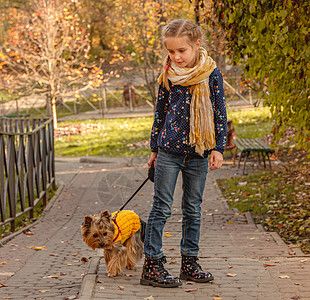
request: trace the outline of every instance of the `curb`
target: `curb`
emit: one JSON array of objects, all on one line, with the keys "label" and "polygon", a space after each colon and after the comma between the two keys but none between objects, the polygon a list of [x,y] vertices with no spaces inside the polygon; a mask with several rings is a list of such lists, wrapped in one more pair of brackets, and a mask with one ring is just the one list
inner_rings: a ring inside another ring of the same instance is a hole
[{"label": "curb", "polygon": [[102,258],[101,253],[97,252],[95,256],[90,259],[86,273],[82,280],[82,283],[76,299],[85,300],[91,300],[93,299],[93,295],[95,288],[97,280],[99,266],[101,259]]},{"label": "curb", "polygon": [[41,215],[38,220],[37,220],[31,224],[30,224],[11,234],[6,237],[2,238],[0,241],[0,248],[2,247],[11,240],[26,230],[27,230],[38,224],[39,222],[43,220],[48,211],[51,209],[55,202],[57,200],[65,185],[62,183],[60,183],[54,195],[51,199],[47,204]]}]

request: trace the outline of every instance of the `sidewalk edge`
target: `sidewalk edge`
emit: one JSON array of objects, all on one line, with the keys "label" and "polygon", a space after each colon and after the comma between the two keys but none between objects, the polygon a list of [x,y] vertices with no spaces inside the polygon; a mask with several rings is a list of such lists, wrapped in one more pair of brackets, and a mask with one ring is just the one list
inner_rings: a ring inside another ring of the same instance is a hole
[{"label": "sidewalk edge", "polygon": [[101,256],[95,256],[91,258],[89,262],[88,269],[82,280],[82,283],[80,289],[78,293],[77,299],[82,300],[92,300],[93,298],[95,288],[97,280],[99,266],[101,258]]}]

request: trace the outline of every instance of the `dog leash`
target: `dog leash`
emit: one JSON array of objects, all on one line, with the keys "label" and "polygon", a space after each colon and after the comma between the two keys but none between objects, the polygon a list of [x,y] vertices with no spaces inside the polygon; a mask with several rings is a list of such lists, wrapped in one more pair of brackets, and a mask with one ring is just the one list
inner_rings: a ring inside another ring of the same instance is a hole
[{"label": "dog leash", "polygon": [[155,171],[154,162],[153,160],[151,167],[148,170],[148,176],[138,188],[126,202],[117,212],[114,216],[113,219],[115,221],[117,216],[119,212],[123,210],[126,206],[134,197],[140,190],[145,184],[149,179],[152,182],[154,182],[154,175]]},{"label": "dog leash", "polygon": [[148,176],[138,188],[133,194],[119,210],[120,211],[122,211],[125,207],[134,197],[140,190],[145,184],[148,180],[154,182],[154,170],[155,172],[154,164],[154,160],[151,166],[148,170]]}]

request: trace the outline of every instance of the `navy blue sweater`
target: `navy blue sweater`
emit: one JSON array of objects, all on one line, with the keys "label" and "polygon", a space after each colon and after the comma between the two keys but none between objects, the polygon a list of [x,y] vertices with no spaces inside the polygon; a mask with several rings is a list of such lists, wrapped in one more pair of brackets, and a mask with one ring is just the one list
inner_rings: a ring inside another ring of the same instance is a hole
[{"label": "navy blue sweater", "polygon": [[[170,92],[165,88],[163,84],[160,85],[158,95],[153,125],[151,135],[151,140],[150,144],[152,152],[157,152],[159,147],[165,151],[177,154],[187,155],[195,152],[195,147],[189,144],[190,121],[190,109],[191,95],[189,87],[178,85],[172,85],[170,81]],[[223,82],[223,78],[220,71],[217,67],[209,76],[210,98],[214,114],[215,132],[216,145],[214,149],[209,150],[204,151],[204,157],[208,156],[212,150],[216,150],[223,153],[226,142],[227,134],[227,120]]]}]

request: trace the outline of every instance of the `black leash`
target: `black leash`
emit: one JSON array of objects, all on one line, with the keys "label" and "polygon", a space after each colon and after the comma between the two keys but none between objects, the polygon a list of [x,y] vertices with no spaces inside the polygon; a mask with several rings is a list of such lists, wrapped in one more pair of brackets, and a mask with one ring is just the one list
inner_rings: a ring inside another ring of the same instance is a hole
[{"label": "black leash", "polygon": [[134,197],[145,184],[148,180],[154,182],[154,174],[155,170],[154,165],[154,160],[151,166],[148,170],[148,176],[144,181],[133,194],[119,210],[118,212],[122,211],[125,207]]}]

